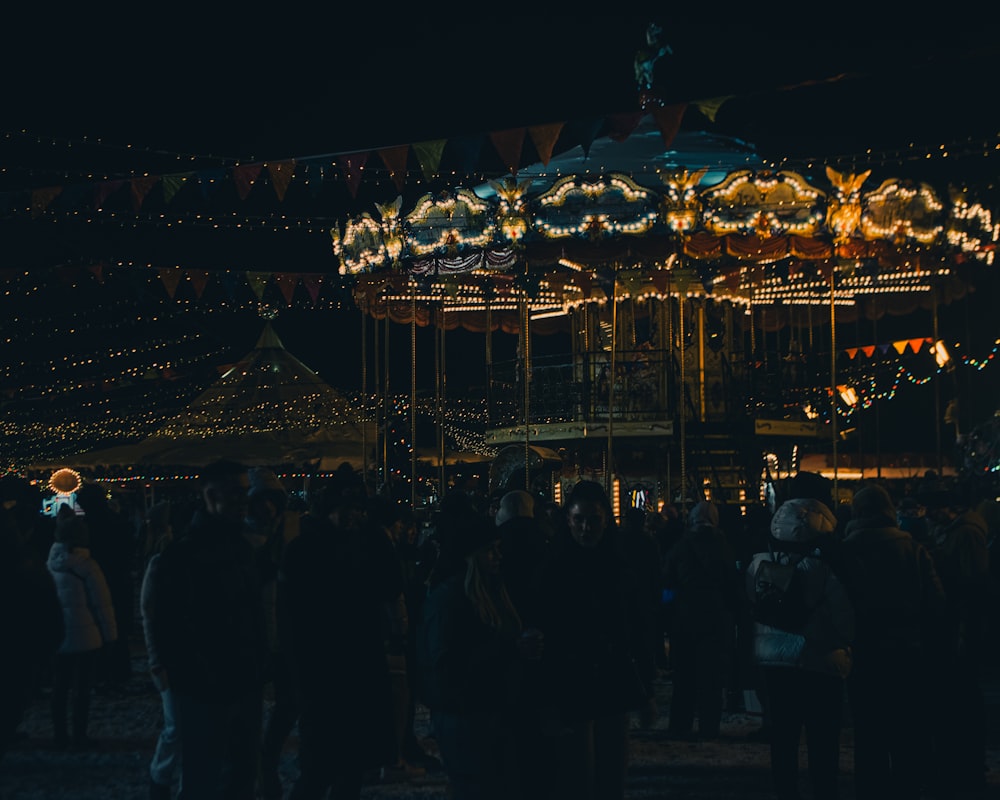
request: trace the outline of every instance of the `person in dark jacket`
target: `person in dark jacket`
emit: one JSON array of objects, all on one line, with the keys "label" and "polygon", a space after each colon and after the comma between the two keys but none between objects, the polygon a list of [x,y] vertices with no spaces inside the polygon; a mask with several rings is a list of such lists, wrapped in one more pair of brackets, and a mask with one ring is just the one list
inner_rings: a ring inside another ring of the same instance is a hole
[{"label": "person in dark jacket", "polygon": [[263,606],[252,546],[243,533],[249,481],[247,468],[225,459],[206,466],[200,477],[203,507],[196,511],[186,530],[166,547],[160,556],[155,578],[150,633],[161,663],[160,685],[172,688],[181,742],[181,778],[184,800],[242,800],[253,797],[261,733],[264,672],[267,656]]},{"label": "person in dark jacket", "polygon": [[517,754],[514,723],[521,685],[521,652],[529,656],[527,639],[522,639],[522,623],[507,593],[500,572],[499,532],[491,519],[479,513],[442,513],[438,521],[438,534],[441,538],[441,568],[434,571],[419,627],[418,656],[425,697],[453,800],[504,800],[517,794]]},{"label": "person in dark jacket", "polygon": [[797,630],[786,630],[756,621],[753,640],[754,660],[760,666],[770,702],[769,734],[772,781],[778,800],[797,800],[799,747],[803,727],[808,747],[808,772],[815,800],[835,800],[839,795],[840,734],[845,696],[844,679],[849,675],[855,624],[853,605],[829,563],[814,550],[817,538],[834,533],[839,520],[822,501],[799,497],[780,504],[771,522],[772,545],[768,550],[755,554],[747,570],[747,590],[751,603],[756,597],[757,577],[763,565],[774,562],[793,567],[802,592],[796,597],[809,612],[802,614],[803,626]]},{"label": "person in dark jacket", "polygon": [[391,686],[383,636],[384,605],[400,595],[403,587],[402,574],[388,538],[371,530],[366,519],[366,498],[363,490],[344,469],[332,485],[324,488],[310,512],[301,518],[299,536],[287,544],[278,577],[278,642],[289,661],[299,710],[299,775],[289,796],[293,800],[317,800],[328,795],[338,800],[360,797],[365,773],[389,762],[394,750]]},{"label": "person in dark jacket", "polygon": [[931,734],[927,710],[921,702],[937,679],[936,674],[947,651],[945,595],[930,552],[897,526],[897,512],[885,488],[873,483],[858,490],[851,502],[852,518],[847,524],[840,577],[855,607],[856,627],[853,666],[846,685],[855,734],[855,784],[857,800],[916,799],[934,776],[927,774],[931,759]]},{"label": "person in dark jacket", "polygon": [[665,566],[665,583],[674,592],[672,626],[670,634],[670,656],[673,669],[673,691],[670,710],[669,731],[676,738],[692,737],[695,715],[698,719],[698,738],[714,739],[719,736],[724,690],[730,670],[735,639],[736,610],[739,602],[740,580],[735,554],[718,525],[718,509],[712,502],[699,501],[689,513],[686,532],[667,555]]},{"label": "person in dark jacket", "polygon": [[543,665],[551,720],[548,730],[553,739],[557,796],[588,799],[623,798],[628,765],[628,730],[631,712],[647,713],[653,701],[655,662],[646,638],[650,609],[625,556],[608,496],[602,485],[592,481],[580,481],[569,494],[564,507],[568,527],[556,535],[553,555],[544,580],[544,610],[539,627],[544,635]]}]

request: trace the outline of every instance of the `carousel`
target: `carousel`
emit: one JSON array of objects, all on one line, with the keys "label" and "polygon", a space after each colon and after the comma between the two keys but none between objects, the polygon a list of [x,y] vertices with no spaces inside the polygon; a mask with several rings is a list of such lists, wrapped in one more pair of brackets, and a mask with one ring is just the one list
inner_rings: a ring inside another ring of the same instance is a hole
[{"label": "carousel", "polygon": [[[390,326],[434,327],[440,364],[435,406],[446,406],[445,332],[461,327],[485,336],[486,445],[495,452],[518,444],[527,461],[517,480],[542,476],[557,500],[565,481],[595,477],[633,505],[705,497],[727,504],[759,500],[767,482],[796,471],[801,454],[812,447],[832,451],[835,483],[839,445],[856,409],[877,400],[886,387],[859,379],[855,364],[878,353],[862,345],[845,354],[837,333],[842,324],[929,309],[935,324],[895,354],[922,360],[930,377],[944,369],[949,353],[937,330],[937,308],[965,296],[974,273],[991,268],[999,230],[990,210],[960,188],[941,189],[912,178],[874,177],[872,168],[846,172],[820,164],[798,171],[768,168],[743,142],[683,133],[668,151],[648,117],[623,146],[615,141],[518,170],[499,180],[426,194],[407,208],[399,197],[332,228],[333,250],[366,324],[380,327],[387,347]],[[560,453],[562,470],[531,470],[529,461],[535,447]],[[494,334],[516,337],[516,358],[493,359]],[[565,353],[536,355],[538,336],[563,336]]]}]

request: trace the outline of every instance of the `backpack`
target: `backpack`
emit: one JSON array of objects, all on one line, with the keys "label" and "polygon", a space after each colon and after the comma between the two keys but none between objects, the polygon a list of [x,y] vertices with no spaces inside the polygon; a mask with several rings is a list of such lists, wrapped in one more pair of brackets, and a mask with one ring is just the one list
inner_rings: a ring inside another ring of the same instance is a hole
[{"label": "backpack", "polygon": [[769,541],[770,560],[760,560],[753,582],[752,615],[755,621],[767,626],[794,633],[802,633],[814,610],[805,601],[802,571],[796,568],[803,556],[794,557],[787,563],[778,562]]}]

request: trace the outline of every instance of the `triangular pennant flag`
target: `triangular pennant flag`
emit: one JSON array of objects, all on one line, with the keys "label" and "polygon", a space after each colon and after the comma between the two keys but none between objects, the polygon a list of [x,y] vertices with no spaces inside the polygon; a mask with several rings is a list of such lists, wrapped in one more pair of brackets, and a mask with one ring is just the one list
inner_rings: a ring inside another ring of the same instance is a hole
[{"label": "triangular pennant flag", "polygon": [[399,146],[386,148],[377,151],[382,160],[389,172],[389,175],[398,191],[402,192],[405,186],[407,162],[409,151],[409,145],[403,145]]},{"label": "triangular pennant flag", "polygon": [[925,342],[928,342],[932,340],[922,337],[909,340],[910,347],[914,353],[919,353],[922,346]]},{"label": "triangular pennant flag", "polygon": [[187,270],[187,275],[192,284],[197,299],[201,298],[208,282],[209,274],[207,270]]},{"label": "triangular pennant flag", "polygon": [[214,168],[216,169],[201,170],[197,173],[198,185],[204,198],[209,198],[211,190],[226,184],[226,179],[230,172],[223,168]]},{"label": "triangular pennant flag", "polygon": [[641,111],[635,112],[609,115],[607,119],[609,127],[608,135],[613,141],[622,142],[628,138],[638,125],[647,112]]},{"label": "triangular pennant flag", "polygon": [[124,180],[114,180],[110,181],[103,181],[96,184],[94,196],[94,208],[100,210],[103,206],[106,199],[124,184]]},{"label": "triangular pennant flag", "polygon": [[184,185],[193,173],[189,172],[185,173],[181,173],[162,176],[162,186],[164,201],[169,204],[183,185]]},{"label": "triangular pennant flag", "polygon": [[245,200],[263,167],[263,163],[257,163],[232,167],[232,176],[237,190],[238,196],[241,200]]},{"label": "triangular pennant flag", "polygon": [[103,272],[103,264],[92,264],[88,268],[95,277],[100,285],[104,283]]},{"label": "triangular pennant flag", "polygon": [[478,166],[483,144],[485,140],[485,135],[476,135],[474,136],[459,136],[448,140],[449,150],[461,174],[468,174],[476,172]]},{"label": "triangular pennant flag", "polygon": [[317,302],[322,280],[322,274],[305,274],[301,276],[301,280],[307,291],[312,302],[314,308]]},{"label": "triangular pennant flag", "polygon": [[870,358],[874,355],[875,349],[875,345],[869,345],[861,348],[862,352],[864,353],[866,357]]},{"label": "triangular pennant flag", "polygon": [[36,217],[43,213],[52,202],[62,191],[63,187],[57,186],[44,188],[31,191],[31,216]]},{"label": "triangular pennant flag", "polygon": [[548,165],[555,145],[563,128],[565,123],[561,122],[544,125],[532,126],[527,129],[530,135],[540,159],[544,165]]},{"label": "triangular pennant flag", "polygon": [[92,187],[88,184],[75,184],[63,187],[60,203],[62,207],[77,210],[89,205],[89,197],[92,193]]},{"label": "triangular pennant flag", "polygon": [[419,142],[413,144],[413,150],[421,169],[422,173],[427,180],[432,180],[434,176],[438,173],[443,152],[447,140],[441,139]]},{"label": "triangular pennant flag", "polygon": [[352,198],[356,198],[358,189],[363,175],[363,171],[369,155],[368,151],[363,153],[355,153],[343,156],[338,159],[338,163]]},{"label": "triangular pennant flag", "polygon": [[651,113],[657,125],[666,148],[670,148],[679,129],[687,106],[686,102],[681,104],[669,105],[654,109]]},{"label": "triangular pennant flag", "polygon": [[491,140],[502,160],[505,167],[515,176],[518,172],[525,132],[525,127],[516,128],[493,132],[489,134]]},{"label": "triangular pennant flag", "polygon": [[859,348],[855,347],[856,348],[848,348],[845,350],[850,360],[854,359],[858,352]]},{"label": "triangular pennant flag", "polygon": [[879,351],[884,355],[887,354],[888,350],[891,345],[887,343],[885,344],[879,344],[878,347]]},{"label": "triangular pennant flag", "polygon": [[566,127],[567,139],[571,141],[577,141],[584,152],[585,157],[589,157],[589,154],[593,141],[603,126],[604,122],[602,118],[592,118],[594,119],[579,120],[568,123]]},{"label": "triangular pennant flag", "polygon": [[292,160],[270,163],[267,166],[271,181],[277,195],[279,201],[283,201],[289,184],[295,171],[296,162],[293,158]]},{"label": "triangular pennant flag", "polygon": [[130,183],[133,202],[133,208],[136,213],[140,210],[145,198],[154,185],[160,180],[159,176],[144,176],[131,179]]},{"label": "triangular pennant flag", "polygon": [[702,114],[707,117],[710,121],[715,122],[716,116],[719,110],[723,104],[736,95],[725,95],[706,99],[695,101],[695,105]]},{"label": "triangular pennant flag", "polygon": [[258,300],[262,299],[264,290],[271,276],[271,272],[253,271],[246,271],[246,278],[251,288]]},{"label": "triangular pennant flag", "polygon": [[893,341],[892,344],[893,348],[901,355],[909,342],[906,340]]},{"label": "triangular pennant flag", "polygon": [[286,301],[286,304],[290,306],[292,303],[295,288],[299,280],[299,275],[296,273],[275,273],[274,279]]},{"label": "triangular pennant flag", "polygon": [[238,274],[230,270],[226,270],[222,273],[221,278],[227,297],[230,302],[235,302],[237,298],[237,288],[239,281]]},{"label": "triangular pennant flag", "polygon": [[158,273],[161,281],[171,299],[175,297],[176,288],[182,275],[182,270],[175,268],[159,268]]}]

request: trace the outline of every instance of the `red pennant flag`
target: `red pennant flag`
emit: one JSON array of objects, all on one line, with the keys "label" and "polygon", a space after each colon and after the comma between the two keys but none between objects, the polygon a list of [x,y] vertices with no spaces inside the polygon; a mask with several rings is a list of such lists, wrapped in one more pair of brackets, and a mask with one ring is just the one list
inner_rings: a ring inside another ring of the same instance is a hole
[{"label": "red pennant flag", "polygon": [[124,184],[124,180],[115,180],[111,181],[104,181],[97,184],[95,188],[94,203],[95,209],[100,210],[107,198]]},{"label": "red pennant flag", "polygon": [[525,128],[521,127],[489,133],[490,138],[504,164],[513,175],[517,175],[524,140]]},{"label": "red pennant flag", "polygon": [[182,275],[182,271],[176,268],[160,268],[158,271],[159,276],[170,298],[173,299],[175,296],[177,286]]},{"label": "red pennant flag", "polygon": [[271,180],[279,201],[283,201],[288,186],[292,178],[296,165],[296,160],[285,161],[268,164],[268,170]]},{"label": "red pennant flag", "polygon": [[316,306],[322,280],[322,274],[306,274],[301,276],[302,283],[306,288],[312,301],[313,307]]},{"label": "red pennant flag", "polygon": [[54,186],[32,191],[31,196],[31,216],[36,217],[43,213],[51,203],[62,191],[63,187],[59,186]]},{"label": "red pennant flag", "polygon": [[159,176],[143,176],[131,179],[131,189],[134,211],[138,212],[140,210],[145,198],[154,185],[159,181]]},{"label": "red pennant flag", "polygon": [[287,306],[291,306],[296,286],[299,280],[299,275],[296,273],[275,273],[274,279],[286,301]]},{"label": "red pennant flag", "polygon": [[678,132],[688,103],[681,103],[655,109],[651,112],[659,130],[666,148],[670,148]]},{"label": "red pennant flag", "polygon": [[534,144],[543,165],[548,165],[555,145],[563,128],[565,123],[560,122],[544,125],[528,127],[528,131]]},{"label": "red pennant flag", "polygon": [[351,194],[352,198],[356,198],[358,189],[363,175],[363,171],[369,155],[368,151],[363,153],[356,153],[344,156],[337,160],[346,183]]},{"label": "red pennant flag", "polygon": [[88,267],[89,271],[94,275],[100,285],[104,283],[103,274],[103,264],[95,264]]},{"label": "red pennant flag", "polygon": [[397,147],[385,148],[378,151],[378,153],[389,172],[390,177],[399,192],[403,191],[405,185],[406,175],[406,168],[409,151],[409,145],[402,145]]},{"label": "red pennant flag", "polygon": [[239,198],[245,200],[263,167],[263,163],[258,163],[233,167],[232,174]]},{"label": "red pennant flag", "polygon": [[610,115],[607,119],[609,126],[608,136],[615,141],[619,142],[623,142],[630,136],[646,113],[645,111],[640,111],[624,114],[616,114]]},{"label": "red pennant flag", "polygon": [[187,275],[192,284],[197,299],[201,298],[208,281],[209,275],[208,271],[204,270],[187,270]]},{"label": "red pennant flag", "polygon": [[909,340],[910,347],[914,353],[919,353],[922,346],[925,342],[932,341],[928,338],[921,337]]},{"label": "red pennant flag", "polygon": [[854,348],[849,348],[845,350],[849,358],[849,359],[853,360],[856,356],[860,348]]},{"label": "red pennant flag", "polygon": [[870,358],[874,355],[875,349],[875,345],[868,345],[870,346],[865,346],[861,348],[862,352],[864,353],[866,357]]}]

